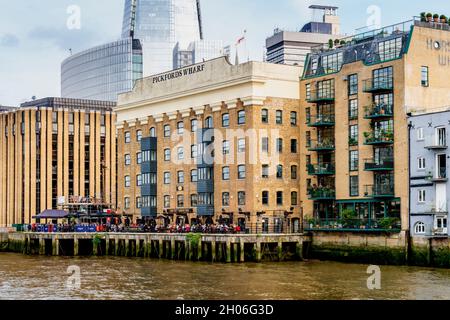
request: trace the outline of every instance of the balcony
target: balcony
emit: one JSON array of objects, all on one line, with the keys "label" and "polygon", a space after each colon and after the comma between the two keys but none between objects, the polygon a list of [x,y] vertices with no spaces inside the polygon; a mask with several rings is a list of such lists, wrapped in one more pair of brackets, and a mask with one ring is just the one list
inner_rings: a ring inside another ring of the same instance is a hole
[{"label": "balcony", "polygon": [[394,198],[395,196],[394,186],[393,184],[385,183],[380,184],[370,185],[366,186],[366,188],[365,197],[374,198]]},{"label": "balcony", "polygon": [[315,116],[311,116],[307,119],[307,123],[308,127],[330,127],[335,126],[335,116],[331,114],[322,114]]},{"label": "balcony", "polygon": [[334,90],[323,90],[319,91],[312,91],[306,99],[308,103],[310,103],[333,102],[335,99],[335,95]]},{"label": "balcony", "polygon": [[329,139],[325,139],[325,138],[321,141],[311,141],[310,145],[308,148],[309,151],[324,152],[334,151],[335,149],[335,144],[334,140],[330,138]]},{"label": "balcony", "polygon": [[323,164],[319,164],[315,165],[311,164],[307,166],[309,175],[323,176],[330,175],[334,175],[335,173],[335,165],[330,163],[321,163]]},{"label": "balcony", "polygon": [[305,222],[304,231],[318,231],[325,232],[329,231],[336,232],[371,232],[375,233],[378,232],[399,233],[401,230],[401,220],[397,218],[369,219],[348,219],[343,218],[339,219],[310,219]]},{"label": "balcony", "polygon": [[336,198],[336,192],[334,188],[330,188],[324,187],[326,188],[311,188],[309,191],[308,198],[309,200],[320,201],[326,201],[335,200]]},{"label": "balcony", "polygon": [[366,159],[365,162],[365,171],[390,171],[394,170],[394,158],[390,157],[384,157],[380,159]]},{"label": "balcony", "polygon": [[430,176],[426,179],[434,183],[444,183],[448,181],[448,177],[446,168],[440,168],[434,177],[430,172]]},{"label": "balcony", "polygon": [[389,77],[387,76],[385,77],[379,77],[366,80],[363,81],[363,91],[367,93],[374,93],[389,92],[393,91],[394,86],[393,85],[393,77]]},{"label": "balcony", "polygon": [[386,145],[393,144],[394,142],[394,135],[393,131],[389,131],[381,130],[382,131],[366,132],[364,133],[365,141],[364,145]]},{"label": "balcony", "polygon": [[388,118],[392,118],[394,114],[393,113],[393,107],[392,105],[384,104],[373,104],[373,105],[365,107],[365,114],[364,118],[367,119],[375,119]]},{"label": "balcony", "polygon": [[425,148],[432,151],[440,151],[449,149],[447,144],[446,139],[435,139],[435,137],[431,137],[427,139]]}]

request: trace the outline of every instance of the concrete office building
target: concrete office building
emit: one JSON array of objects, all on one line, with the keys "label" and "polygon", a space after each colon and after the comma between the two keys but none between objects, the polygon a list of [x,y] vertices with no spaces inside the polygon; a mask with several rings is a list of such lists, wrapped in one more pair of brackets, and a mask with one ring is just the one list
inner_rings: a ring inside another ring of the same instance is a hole
[{"label": "concrete office building", "polygon": [[272,63],[280,64],[295,65],[304,68],[306,57],[311,52],[313,48],[328,43],[330,39],[334,40],[340,37],[340,20],[337,12],[338,8],[330,6],[320,6],[314,5],[309,8],[315,12],[319,12],[321,16],[320,20],[310,22],[304,25],[302,29],[298,32],[284,31],[279,29],[275,29],[273,36],[266,38],[266,45],[267,52],[266,57],[266,61]]},{"label": "concrete office building", "polygon": [[315,219],[310,221],[310,229],[384,229],[388,231],[409,231],[409,181],[408,122],[407,113],[419,110],[425,112],[448,104],[448,67],[450,59],[447,51],[450,35],[448,24],[432,23],[413,20],[407,22],[347,38],[344,44],[333,49],[325,48],[321,51],[309,54],[301,83],[301,115],[300,120],[302,136],[300,164],[302,180],[300,184],[304,214]]},{"label": "concrete office building", "polygon": [[300,134],[298,118],[300,68],[256,62],[233,66],[223,57],[217,59],[139,80],[132,92],[120,95],[117,108],[118,148],[118,212],[149,219],[163,218],[180,223],[197,219],[204,221],[219,221],[224,218],[256,231],[300,230],[299,167],[299,144]]},{"label": "concrete office building", "polygon": [[449,168],[449,156],[448,146],[450,127],[450,111],[445,110],[428,113],[413,113],[409,119],[410,127],[410,168],[411,172],[410,191],[410,212],[411,234],[414,236],[442,236],[446,237],[450,235],[448,227],[448,205],[450,198],[448,176]]},{"label": "concrete office building", "polygon": [[58,209],[58,199],[67,201],[70,196],[101,198],[108,203],[116,203],[116,171],[115,116],[112,111],[114,103],[109,102],[52,98],[47,98],[24,103],[20,108],[8,109],[0,112],[0,227],[33,223],[33,217],[47,209]]}]

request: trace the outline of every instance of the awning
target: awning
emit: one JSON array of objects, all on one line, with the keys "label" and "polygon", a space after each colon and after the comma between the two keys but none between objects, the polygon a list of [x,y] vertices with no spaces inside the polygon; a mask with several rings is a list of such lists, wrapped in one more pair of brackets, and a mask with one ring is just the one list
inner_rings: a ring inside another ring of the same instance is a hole
[{"label": "awning", "polygon": [[61,210],[46,210],[44,211],[38,215],[33,217],[35,219],[61,219],[66,218],[70,215],[69,212]]}]

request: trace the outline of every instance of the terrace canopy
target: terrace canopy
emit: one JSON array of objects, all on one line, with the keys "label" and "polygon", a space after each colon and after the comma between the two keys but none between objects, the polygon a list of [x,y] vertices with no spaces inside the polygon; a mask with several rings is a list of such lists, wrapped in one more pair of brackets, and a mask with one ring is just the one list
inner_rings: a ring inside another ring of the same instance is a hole
[{"label": "terrace canopy", "polygon": [[32,218],[37,219],[62,219],[66,218],[70,216],[70,213],[66,211],[60,210],[46,210],[34,217]]}]

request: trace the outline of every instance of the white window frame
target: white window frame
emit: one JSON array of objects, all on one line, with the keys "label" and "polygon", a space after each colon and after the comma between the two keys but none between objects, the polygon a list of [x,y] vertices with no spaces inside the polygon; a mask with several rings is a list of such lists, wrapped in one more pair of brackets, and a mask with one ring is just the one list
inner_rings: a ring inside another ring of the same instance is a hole
[{"label": "white window frame", "polygon": [[426,203],[426,190],[424,189],[420,189],[422,190],[418,190],[418,203],[422,204],[425,203]]},{"label": "white window frame", "polygon": [[424,139],[424,129],[422,126],[421,128],[417,128],[417,141],[423,141]]},{"label": "white window frame", "polygon": [[417,169],[423,171],[421,170],[426,170],[426,159],[423,157],[419,157],[418,160]]}]

